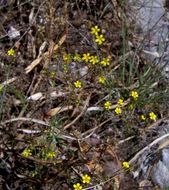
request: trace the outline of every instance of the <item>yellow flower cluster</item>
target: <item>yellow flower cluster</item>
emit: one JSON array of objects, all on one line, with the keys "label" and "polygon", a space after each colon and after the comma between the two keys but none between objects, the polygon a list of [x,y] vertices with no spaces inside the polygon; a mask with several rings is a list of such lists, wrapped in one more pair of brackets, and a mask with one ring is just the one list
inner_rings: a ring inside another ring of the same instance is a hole
[{"label": "yellow flower cluster", "polygon": [[56,76],[56,72],[54,71],[53,70],[50,74],[51,79],[52,78],[55,78]]},{"label": "yellow flower cluster", "polygon": [[63,61],[68,64],[72,61],[71,55],[69,54],[64,54],[63,57]]},{"label": "yellow flower cluster", "polygon": [[87,64],[89,62],[93,64],[94,65],[99,62],[99,60],[98,56],[94,55],[90,55],[90,53],[85,53],[87,54],[83,54],[82,60],[86,62]]},{"label": "yellow flower cluster", "polygon": [[123,162],[122,165],[124,169],[129,169],[130,167],[129,163],[127,162]]},{"label": "yellow flower cluster", "polygon": [[76,53],[75,54],[73,58],[74,61],[81,61],[81,57],[80,54]]},{"label": "yellow flower cluster", "polygon": [[[153,112],[150,112],[149,115],[149,119],[155,121],[157,119],[157,115]],[[146,119],[145,115],[143,113],[141,116],[140,114],[140,119],[143,121],[147,120]]]},{"label": "yellow flower cluster", "polygon": [[47,158],[52,158],[56,157],[56,153],[53,151],[49,151],[46,155]]},{"label": "yellow flower cluster", "polygon": [[[91,182],[91,178],[88,174],[84,174],[82,177],[82,183],[83,183],[86,184],[84,183],[89,184]],[[77,183],[73,185],[74,189],[75,190],[82,190],[82,185],[79,183]]]},{"label": "yellow flower cluster", "polygon": [[32,149],[25,149],[22,153],[23,156],[27,158],[28,157],[32,155],[31,150]]},{"label": "yellow flower cluster", "polygon": [[106,80],[107,79],[103,76],[100,76],[98,80],[99,83],[101,84],[105,84]]},{"label": "yellow flower cluster", "polygon": [[105,40],[104,36],[102,35],[104,34],[100,34],[99,36],[100,29],[97,25],[91,28],[91,35],[92,33],[95,37],[95,42],[99,44],[98,45],[104,44],[103,43]]}]

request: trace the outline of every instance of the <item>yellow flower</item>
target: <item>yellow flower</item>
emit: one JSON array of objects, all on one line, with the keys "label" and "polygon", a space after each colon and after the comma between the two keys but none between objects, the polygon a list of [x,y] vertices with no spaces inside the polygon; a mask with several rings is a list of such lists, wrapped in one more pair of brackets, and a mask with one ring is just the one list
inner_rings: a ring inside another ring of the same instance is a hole
[{"label": "yellow flower", "polygon": [[108,58],[103,58],[103,59],[100,64],[104,67],[111,65],[110,64],[110,59]]},{"label": "yellow flower", "polygon": [[87,54],[83,54],[82,60],[86,61],[84,62],[89,62],[90,58],[90,53],[85,53]]},{"label": "yellow flower", "polygon": [[111,106],[112,106],[110,102],[108,101],[106,101],[104,105],[105,109],[109,110],[110,108],[111,110]]},{"label": "yellow flower", "polygon": [[53,70],[50,74],[51,79],[52,78],[55,78],[56,76],[56,72],[54,71]]},{"label": "yellow flower", "polygon": [[9,49],[11,50],[8,50],[7,54],[10,56],[14,56],[15,52],[13,48]]},{"label": "yellow flower", "polygon": [[105,41],[105,37],[104,39],[103,34],[99,35],[96,35],[96,37],[95,42],[99,44],[100,45]]},{"label": "yellow flower", "polygon": [[46,156],[48,158],[54,158],[56,155],[57,154],[53,151],[51,151],[47,153]]},{"label": "yellow flower", "polygon": [[106,80],[107,79],[103,76],[100,76],[98,80],[99,80],[99,83],[104,84],[105,84]]},{"label": "yellow flower", "polygon": [[91,28],[91,34],[93,34],[97,36],[98,34],[99,31],[100,33],[100,29],[97,25]]},{"label": "yellow flower", "polygon": [[68,65],[66,64],[64,64],[63,67],[64,72],[67,73],[68,73]]},{"label": "yellow flower", "polygon": [[144,115],[142,115],[144,114],[140,115],[140,119],[143,121],[147,120],[146,119]]},{"label": "yellow flower", "polygon": [[67,64],[68,62],[68,64],[72,61],[71,56],[70,54],[65,54],[63,55],[63,59]]},{"label": "yellow flower", "polygon": [[82,182],[88,184],[91,182],[91,177],[88,175],[86,174],[82,176]]},{"label": "yellow flower", "polygon": [[121,108],[117,107],[115,109],[115,113],[118,115],[122,113],[122,112]]},{"label": "yellow flower", "polygon": [[76,53],[73,58],[74,61],[81,61],[81,59],[80,54]]},{"label": "yellow flower", "polygon": [[129,169],[130,167],[128,162],[123,162],[122,165],[124,169]]},{"label": "yellow flower", "polygon": [[150,112],[149,115],[150,119],[152,120],[156,120],[157,117],[155,113],[154,115],[154,112]]},{"label": "yellow flower", "polygon": [[90,60],[89,60],[93,65],[99,62],[99,60],[97,56],[90,56]]},{"label": "yellow flower", "polygon": [[31,150],[32,149],[25,149],[22,153],[22,154],[24,157],[28,157],[32,155]]},{"label": "yellow flower", "polygon": [[73,185],[74,189],[75,190],[82,190],[82,185],[81,187],[80,183],[75,184]]},{"label": "yellow flower", "polygon": [[75,81],[77,82],[74,82],[75,87],[77,88],[81,88],[82,87],[82,83],[79,81]]},{"label": "yellow flower", "polygon": [[131,95],[135,101],[136,99],[137,101],[138,95],[137,91],[131,91]]},{"label": "yellow flower", "polygon": [[124,103],[123,99],[120,98],[118,101],[118,105],[122,106]]}]

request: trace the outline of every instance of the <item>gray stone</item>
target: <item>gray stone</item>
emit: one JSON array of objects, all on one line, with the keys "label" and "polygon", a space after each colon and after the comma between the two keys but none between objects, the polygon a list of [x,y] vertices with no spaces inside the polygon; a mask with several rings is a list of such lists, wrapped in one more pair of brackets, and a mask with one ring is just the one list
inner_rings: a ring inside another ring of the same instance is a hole
[{"label": "gray stone", "polygon": [[159,161],[158,162],[156,165],[157,166],[154,166],[152,174],[152,179],[154,183],[159,185],[159,186],[163,188],[165,187],[169,187],[169,170],[164,163],[165,162]]},{"label": "gray stone", "polygon": [[165,0],[130,0],[132,6],[136,13],[135,17],[140,28],[141,28],[142,32],[140,32],[140,36],[144,37],[145,35],[147,40],[144,45],[144,50],[151,53],[152,54],[156,53],[160,57],[149,56],[148,59],[156,64],[160,65],[165,67],[164,68],[163,73],[166,78],[169,79],[169,71],[168,73],[169,61],[168,63],[169,57],[168,53],[169,49],[168,37],[169,29],[169,14],[164,7],[165,3]]}]

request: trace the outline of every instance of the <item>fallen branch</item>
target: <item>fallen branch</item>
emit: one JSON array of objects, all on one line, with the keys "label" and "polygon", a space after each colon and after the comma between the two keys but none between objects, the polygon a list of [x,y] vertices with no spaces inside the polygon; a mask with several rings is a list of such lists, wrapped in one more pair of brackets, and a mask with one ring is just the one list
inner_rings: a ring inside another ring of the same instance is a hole
[{"label": "fallen branch", "polygon": [[137,160],[144,152],[145,151],[149,149],[154,145],[158,143],[167,137],[169,137],[169,133],[166,134],[158,138],[148,145],[138,152],[129,162],[129,164],[134,164]]}]

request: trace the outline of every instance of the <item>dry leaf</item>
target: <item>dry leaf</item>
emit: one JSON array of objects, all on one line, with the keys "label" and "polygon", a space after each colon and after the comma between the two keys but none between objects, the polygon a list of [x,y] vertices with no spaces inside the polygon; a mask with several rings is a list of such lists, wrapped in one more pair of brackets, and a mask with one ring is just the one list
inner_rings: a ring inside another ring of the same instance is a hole
[{"label": "dry leaf", "polygon": [[41,62],[42,58],[43,57],[40,57],[36,59],[27,67],[26,67],[25,71],[27,75],[34,67],[35,67]]},{"label": "dry leaf", "polygon": [[48,117],[51,117],[59,113],[69,110],[73,109],[73,106],[71,105],[69,106],[61,107],[57,107],[50,110],[47,114]]},{"label": "dry leaf", "polygon": [[86,164],[86,166],[90,172],[92,172],[98,175],[102,174],[103,170],[102,166],[98,163],[96,163],[93,161],[89,162]]},{"label": "dry leaf", "polygon": [[42,98],[43,94],[40,92],[35,94],[34,94],[28,97],[27,100],[37,101],[38,100]]}]

